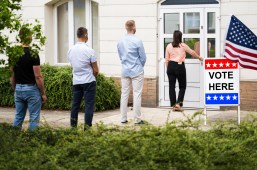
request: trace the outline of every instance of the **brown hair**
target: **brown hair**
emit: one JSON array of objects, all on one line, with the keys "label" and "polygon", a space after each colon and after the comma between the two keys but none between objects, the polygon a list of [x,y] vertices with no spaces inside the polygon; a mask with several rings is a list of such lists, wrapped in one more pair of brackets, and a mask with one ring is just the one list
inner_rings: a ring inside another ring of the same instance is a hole
[{"label": "brown hair", "polygon": [[77,30],[77,38],[81,38],[87,34],[87,29],[83,27],[79,27]]},{"label": "brown hair", "polygon": [[125,24],[126,30],[128,31],[132,31],[134,29],[135,25],[135,21],[133,20],[128,20]]},{"label": "brown hair", "polygon": [[180,47],[180,45],[182,42],[182,32],[178,30],[175,30],[173,34],[173,39],[172,46],[175,47]]}]

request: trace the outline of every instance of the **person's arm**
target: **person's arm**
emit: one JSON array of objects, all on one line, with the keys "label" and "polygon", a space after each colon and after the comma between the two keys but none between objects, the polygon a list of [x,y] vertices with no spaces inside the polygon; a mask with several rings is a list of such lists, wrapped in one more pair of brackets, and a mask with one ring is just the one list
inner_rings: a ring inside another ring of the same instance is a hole
[{"label": "person's arm", "polygon": [[41,93],[42,101],[42,103],[44,103],[48,100],[47,99],[45,92],[44,85],[44,81],[43,77],[41,73],[41,70],[40,65],[35,65],[37,66],[33,66],[33,69],[35,77],[36,83]]},{"label": "person's arm", "polygon": [[93,74],[96,78],[98,75],[99,71],[98,67],[97,62],[95,62],[91,63],[91,65],[93,70]]},{"label": "person's arm", "polygon": [[138,52],[140,57],[140,59],[142,66],[144,66],[146,62],[146,56],[144,47],[142,42],[140,41]]},{"label": "person's arm", "polygon": [[95,53],[95,52],[96,51],[92,50],[90,61],[90,65],[91,65],[93,72],[93,74],[96,78],[98,75],[99,71],[98,67],[97,60]]},{"label": "person's arm", "polygon": [[14,73],[13,68],[12,66],[10,69],[12,76],[11,74],[10,80],[11,86],[13,90],[15,90],[16,82]]},{"label": "person's arm", "polygon": [[187,45],[185,44],[182,45],[185,47],[185,51],[195,58],[201,60],[199,61],[203,61],[203,58],[200,56],[193,50]]}]

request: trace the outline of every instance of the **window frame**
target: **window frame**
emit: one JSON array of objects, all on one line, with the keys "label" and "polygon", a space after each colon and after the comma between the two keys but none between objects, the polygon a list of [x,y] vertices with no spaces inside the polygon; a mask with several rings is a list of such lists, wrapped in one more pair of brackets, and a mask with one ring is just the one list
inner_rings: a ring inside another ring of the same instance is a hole
[{"label": "window frame", "polygon": [[[68,61],[66,62],[68,63],[62,63],[58,62],[58,33],[57,35],[58,29],[58,19],[57,10],[58,6],[65,4],[63,3],[68,3],[68,32],[69,38],[68,36],[69,42],[69,48],[70,48],[76,43],[74,35],[74,15],[73,4],[73,0],[61,0],[54,5],[54,36],[55,34],[54,41],[54,65],[59,66],[63,66],[70,65]],[[91,4],[91,0],[85,0],[85,16],[86,24],[85,26],[88,30],[88,36],[89,38],[87,44],[92,47],[92,24],[92,17],[91,12],[92,14]]]}]

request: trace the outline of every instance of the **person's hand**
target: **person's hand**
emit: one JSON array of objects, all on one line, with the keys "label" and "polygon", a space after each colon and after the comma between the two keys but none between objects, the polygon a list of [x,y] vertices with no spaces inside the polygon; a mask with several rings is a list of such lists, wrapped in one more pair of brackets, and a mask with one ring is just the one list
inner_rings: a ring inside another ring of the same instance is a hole
[{"label": "person's hand", "polygon": [[42,100],[42,104],[45,104],[47,100],[47,96],[44,94],[41,96]]},{"label": "person's hand", "polygon": [[198,60],[203,61],[203,58],[201,57],[198,58],[200,59]]}]

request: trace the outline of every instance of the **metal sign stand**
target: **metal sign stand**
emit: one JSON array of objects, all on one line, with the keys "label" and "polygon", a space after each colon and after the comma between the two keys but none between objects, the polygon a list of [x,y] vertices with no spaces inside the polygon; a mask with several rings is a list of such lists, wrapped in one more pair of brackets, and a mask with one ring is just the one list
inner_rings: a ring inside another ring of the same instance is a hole
[{"label": "metal sign stand", "polygon": [[[239,92],[238,90],[238,101],[237,105],[233,105],[233,106],[237,106],[238,107],[237,109],[238,125],[241,123],[241,119],[240,106],[240,71],[239,71],[238,72],[238,82],[239,80],[238,85],[239,87],[238,88]],[[206,127],[207,123],[207,107],[205,103],[204,106],[204,112],[203,110],[204,114],[204,124]],[[206,85],[206,78],[204,75],[204,88]],[[204,68],[206,64],[206,60],[204,60]],[[221,106],[232,106],[230,105],[218,105]],[[203,100],[206,101],[206,100],[207,99]],[[238,67],[238,71],[239,69]]]},{"label": "metal sign stand", "polygon": [[205,105],[204,107],[204,124],[206,127],[207,123],[207,109]]},{"label": "metal sign stand", "polygon": [[238,116],[238,123],[239,125],[241,121],[240,117],[241,117],[240,109],[240,105],[238,105],[238,111],[237,109],[238,114],[237,112]]}]

